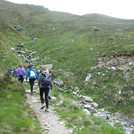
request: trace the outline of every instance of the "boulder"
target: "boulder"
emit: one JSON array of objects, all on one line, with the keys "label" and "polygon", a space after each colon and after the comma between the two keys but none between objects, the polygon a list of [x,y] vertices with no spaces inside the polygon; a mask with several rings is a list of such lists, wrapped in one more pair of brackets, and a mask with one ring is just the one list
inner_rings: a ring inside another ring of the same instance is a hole
[{"label": "boulder", "polygon": [[15,51],[15,48],[11,47],[10,49],[14,51]]},{"label": "boulder", "polygon": [[18,47],[23,47],[23,45],[15,45]]},{"label": "boulder", "polygon": [[90,105],[84,105],[84,109],[91,109],[93,107]]},{"label": "boulder", "polygon": [[109,119],[107,115],[106,114],[102,112],[97,112],[99,113],[95,113],[94,116],[95,116],[104,120],[105,120]]},{"label": "boulder", "polygon": [[83,109],[83,110],[86,114],[91,115],[90,111],[86,110],[88,109]]},{"label": "boulder", "polygon": [[88,75],[85,80],[86,81],[90,81],[90,80],[92,76],[93,75],[89,74]]},{"label": "boulder", "polygon": [[52,69],[53,68],[53,64],[46,64],[46,65],[48,69]]},{"label": "boulder", "polygon": [[58,91],[63,92],[64,92],[64,89],[60,88],[59,87]]},{"label": "boulder", "polygon": [[56,97],[52,96],[51,98],[54,102],[56,99]]},{"label": "boulder", "polygon": [[110,40],[114,40],[116,38],[114,37],[109,37]]},{"label": "boulder", "polygon": [[93,102],[93,99],[92,98],[87,96],[83,96],[83,100],[86,102]]},{"label": "boulder", "polygon": [[63,81],[60,79],[54,79],[53,82],[59,86],[62,86],[63,85]]},{"label": "boulder", "polygon": [[98,104],[94,102],[93,101],[92,106],[95,108],[99,107],[98,106]]}]

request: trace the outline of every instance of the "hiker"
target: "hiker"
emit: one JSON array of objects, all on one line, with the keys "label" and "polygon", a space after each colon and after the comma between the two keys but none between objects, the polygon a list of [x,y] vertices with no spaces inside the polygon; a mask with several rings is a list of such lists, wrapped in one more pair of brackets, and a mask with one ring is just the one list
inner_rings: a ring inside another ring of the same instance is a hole
[{"label": "hiker", "polygon": [[21,66],[23,65],[19,65],[19,68],[17,70],[17,79],[23,84],[25,72],[25,69]]},{"label": "hiker", "polygon": [[[48,95],[49,101],[51,98],[51,90],[49,90]],[[52,75],[51,71],[52,70],[48,69],[48,73],[50,73],[51,75],[52,82],[53,82]],[[41,72],[42,74],[42,70],[39,70],[37,71],[38,77]],[[47,67],[47,66],[46,65],[46,67]]]},{"label": "hiker", "polygon": [[38,83],[40,91],[40,97],[42,105],[41,109],[45,108],[44,102],[43,93],[45,93],[45,97],[46,107],[45,111],[48,112],[48,107],[49,105],[48,94],[51,87],[51,90],[53,90],[53,86],[51,77],[51,73],[49,73],[49,71],[45,65],[42,65],[42,70],[39,75],[38,79]]},{"label": "hiker", "polygon": [[35,70],[36,69],[33,69],[31,64],[27,66],[29,67],[28,68],[26,74],[26,82],[29,76],[30,90],[31,88],[31,95],[33,95],[33,90],[34,82],[37,78],[37,74]]},{"label": "hiker", "polygon": [[17,77],[17,70],[15,66],[13,69],[13,76],[16,77]]},{"label": "hiker", "polygon": [[12,75],[12,69],[7,69],[7,72]]}]

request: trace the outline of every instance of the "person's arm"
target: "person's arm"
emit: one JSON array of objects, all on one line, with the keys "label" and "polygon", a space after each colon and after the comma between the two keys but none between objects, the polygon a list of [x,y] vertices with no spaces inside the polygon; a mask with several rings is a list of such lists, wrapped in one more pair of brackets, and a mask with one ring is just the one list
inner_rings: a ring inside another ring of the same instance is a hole
[{"label": "person's arm", "polygon": [[38,77],[38,86],[40,87],[41,76],[41,72]]},{"label": "person's arm", "polygon": [[35,70],[36,80],[38,77],[37,72]]},{"label": "person's arm", "polygon": [[51,79],[50,83],[50,87],[52,91],[53,89],[53,83]]},{"label": "person's arm", "polygon": [[23,67],[24,72],[24,76],[26,74],[25,69]]},{"label": "person's arm", "polygon": [[18,68],[16,71],[17,79],[19,74],[18,72]]},{"label": "person's arm", "polygon": [[27,70],[26,73],[26,82],[29,75],[29,70]]},{"label": "person's arm", "polygon": [[37,80],[37,73],[34,68],[33,70],[35,74]]}]

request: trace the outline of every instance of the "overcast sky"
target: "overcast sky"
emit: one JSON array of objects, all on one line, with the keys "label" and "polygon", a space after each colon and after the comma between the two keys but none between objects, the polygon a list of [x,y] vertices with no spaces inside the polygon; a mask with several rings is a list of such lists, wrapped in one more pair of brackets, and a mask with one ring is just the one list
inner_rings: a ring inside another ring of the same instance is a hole
[{"label": "overcast sky", "polygon": [[134,0],[7,0],[16,3],[21,3],[38,5],[42,5],[52,11],[58,11],[70,13],[80,15],[88,14],[93,13],[98,13],[111,16],[113,17],[127,19],[134,19]]}]

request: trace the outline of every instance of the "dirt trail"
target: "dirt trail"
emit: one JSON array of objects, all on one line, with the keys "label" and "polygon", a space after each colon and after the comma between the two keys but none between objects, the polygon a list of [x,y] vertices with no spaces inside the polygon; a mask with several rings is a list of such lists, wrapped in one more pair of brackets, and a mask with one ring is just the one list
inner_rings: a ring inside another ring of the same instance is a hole
[{"label": "dirt trail", "polygon": [[43,133],[44,134],[70,134],[72,133],[72,130],[71,129],[67,129],[65,126],[65,125],[64,121],[60,121],[59,119],[60,119],[56,113],[53,109],[54,109],[51,105],[49,108],[49,112],[45,112],[45,109],[41,110],[43,109],[40,109],[41,105],[40,102],[39,95],[35,95],[31,96],[30,94],[26,94],[27,98],[26,103],[27,101],[27,103],[33,110],[38,119],[43,130],[44,130]]}]

